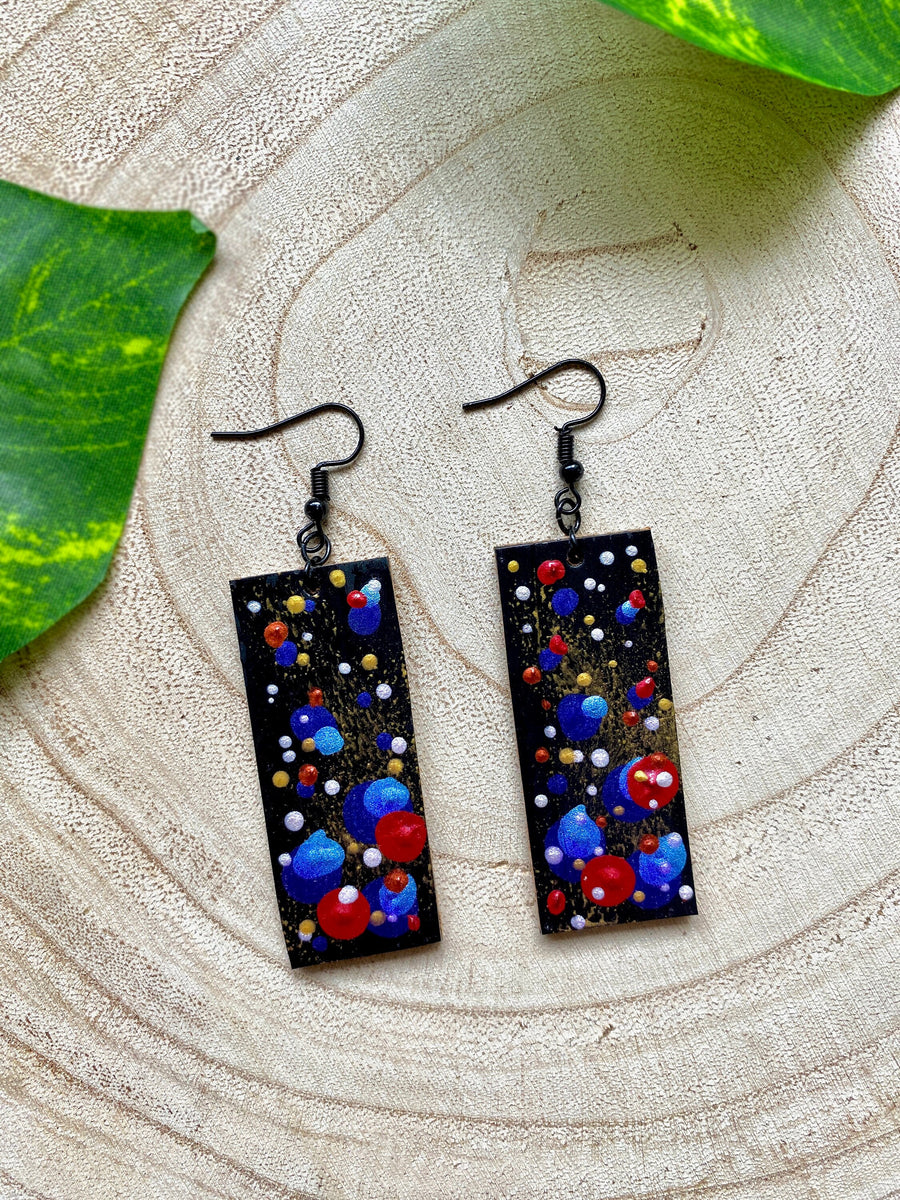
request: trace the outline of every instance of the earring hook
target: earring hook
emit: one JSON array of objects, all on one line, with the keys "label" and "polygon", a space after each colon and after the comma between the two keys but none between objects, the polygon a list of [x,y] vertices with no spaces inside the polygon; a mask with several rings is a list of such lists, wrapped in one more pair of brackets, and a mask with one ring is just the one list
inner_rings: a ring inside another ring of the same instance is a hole
[{"label": "earring hook", "polygon": [[331,544],[322,526],[327,515],[330,497],[327,470],[349,465],[359,456],[365,441],[365,431],[361,418],[351,407],[339,402],[324,402],[309,409],[257,429],[242,431],[213,431],[211,437],[217,440],[246,440],[264,436],[301,422],[314,415],[326,411],[338,411],[350,416],[357,428],[358,438],[356,446],[348,456],[338,459],[321,461],[311,468],[310,473],[312,495],[303,508],[310,521],[297,533],[297,540],[308,572],[314,567],[323,565],[331,554]]},{"label": "earring hook", "polygon": [[584,473],[583,466],[574,456],[574,428],[588,424],[600,414],[606,399],[606,382],[600,370],[590,361],[570,357],[553,364],[498,395],[464,403],[461,408],[465,411],[505,401],[531,385],[537,383],[556,371],[568,368],[585,369],[593,375],[600,385],[600,397],[593,410],[584,416],[571,419],[555,429],[557,433],[557,455],[560,477],[565,485],[555,494],[556,522],[561,530],[570,540],[569,561],[573,563],[580,561],[576,547],[576,536],[580,527],[581,497],[575,486]]}]

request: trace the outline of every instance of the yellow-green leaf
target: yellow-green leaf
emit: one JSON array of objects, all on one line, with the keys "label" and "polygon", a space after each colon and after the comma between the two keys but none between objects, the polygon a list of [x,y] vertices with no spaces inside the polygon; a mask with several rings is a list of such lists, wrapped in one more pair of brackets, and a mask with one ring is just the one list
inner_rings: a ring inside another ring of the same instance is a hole
[{"label": "yellow-green leaf", "polygon": [[861,94],[878,95],[900,86],[900,0],[608,0],[612,5],[702,47],[740,60],[775,69],[814,83]]},{"label": "yellow-green leaf", "polygon": [[124,524],[165,353],[180,307],[213,256],[216,237],[188,212],[130,212],[77,206],[0,180],[0,659],[31,640],[85,598],[102,579]]}]

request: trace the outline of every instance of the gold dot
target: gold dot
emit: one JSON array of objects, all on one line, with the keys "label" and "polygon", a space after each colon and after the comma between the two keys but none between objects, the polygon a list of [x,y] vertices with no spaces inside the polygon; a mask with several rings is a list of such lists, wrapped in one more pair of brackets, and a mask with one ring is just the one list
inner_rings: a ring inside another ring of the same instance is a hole
[{"label": "gold dot", "polygon": [[370,916],[370,924],[374,926],[379,926],[385,923],[386,917],[385,913],[380,910],[374,910]]},{"label": "gold dot", "polygon": [[353,840],[348,844],[347,851],[350,854],[358,854],[362,848],[361,844]]},{"label": "gold dot", "polygon": [[613,808],[613,813],[617,816],[621,816],[624,812],[624,806],[618,805]]},{"label": "gold dot", "polygon": [[644,891],[636,890],[633,894],[633,898],[636,902],[640,903],[644,901],[646,897]]},{"label": "gold dot", "polygon": [[339,569],[335,569],[330,572],[329,577],[330,582],[336,587],[342,587],[345,585],[346,579],[345,573]]},{"label": "gold dot", "polygon": [[617,660],[613,659],[614,660],[609,660],[608,665],[609,668],[614,669],[618,666]]},{"label": "gold dot", "polygon": [[387,765],[387,770],[389,774],[395,777],[400,775],[403,769],[403,763],[401,759],[397,758],[391,758]]},{"label": "gold dot", "polygon": [[272,777],[272,782],[275,787],[282,788],[288,786],[290,778],[286,771],[276,771]]},{"label": "gold dot", "polygon": [[584,617],[584,624],[589,627],[595,623],[595,616],[589,614]]},{"label": "gold dot", "polygon": [[672,701],[666,698],[661,698],[658,703],[659,708],[663,711],[668,711],[672,709],[673,705]]},{"label": "gold dot", "polygon": [[634,774],[634,781],[641,783],[645,783],[649,781],[649,777],[645,771],[641,770],[637,770]]},{"label": "gold dot", "polygon": [[578,858],[573,860],[573,868],[577,870],[583,870],[585,866],[585,860]]},{"label": "gold dot", "polygon": [[298,655],[296,662],[298,666],[304,667],[308,666],[310,662],[310,656],[306,653],[302,653]]},{"label": "gold dot", "polygon": [[299,926],[299,933],[307,935],[311,935],[315,932],[316,924],[313,920],[307,918],[302,921]]},{"label": "gold dot", "polygon": [[314,738],[306,738],[301,741],[301,749],[303,752],[310,753],[316,749]]},{"label": "gold dot", "polygon": [[582,672],[577,675],[576,681],[577,685],[583,687],[589,686],[592,682],[592,676],[586,672]]},{"label": "gold dot", "polygon": [[377,667],[378,663],[377,657],[373,654],[369,653],[364,656],[361,661],[361,665],[364,669],[369,671],[373,670]]},{"label": "gold dot", "polygon": [[631,563],[631,569],[637,573],[647,573],[648,568],[646,562],[640,558],[635,558]]},{"label": "gold dot", "polygon": [[519,563],[515,560],[511,560],[508,564],[508,571],[514,574],[519,571]]},{"label": "gold dot", "polygon": [[291,595],[286,602],[286,607],[290,613],[295,614],[304,613],[306,606],[306,602],[304,598],[298,595]]},{"label": "gold dot", "polygon": [[570,748],[562,748],[559,753],[559,761],[565,765],[571,765],[574,761],[574,751]]}]

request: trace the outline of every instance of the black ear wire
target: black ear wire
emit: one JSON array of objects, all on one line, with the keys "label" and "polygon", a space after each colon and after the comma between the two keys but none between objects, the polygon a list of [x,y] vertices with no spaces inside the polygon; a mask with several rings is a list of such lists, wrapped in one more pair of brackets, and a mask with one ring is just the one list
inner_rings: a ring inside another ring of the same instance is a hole
[{"label": "black ear wire", "polygon": [[326,411],[338,411],[350,416],[356,426],[358,434],[357,444],[350,454],[344,458],[319,462],[310,469],[311,495],[303,508],[310,521],[297,533],[297,539],[307,570],[325,563],[331,554],[331,544],[324,530],[330,496],[327,470],[348,465],[357,458],[364,445],[365,433],[361,418],[353,409],[339,402],[326,402],[263,427],[246,431],[213,431],[211,437],[218,440],[245,440],[264,436],[305,420],[313,415]]},{"label": "black ear wire", "polygon": [[578,368],[587,370],[597,379],[601,390],[600,398],[592,411],[583,417],[575,418],[556,428],[557,435],[557,457],[559,464],[559,474],[565,486],[558,491],[555,497],[556,517],[560,530],[570,538],[570,561],[575,561],[575,541],[580,525],[581,497],[575,486],[584,473],[583,466],[574,456],[574,429],[592,422],[600,413],[606,400],[606,384],[603,375],[595,365],[585,360],[572,358],[557,362],[500,394],[486,398],[467,402],[462,405],[464,411],[505,401],[531,385],[537,383],[556,371],[568,368]]}]

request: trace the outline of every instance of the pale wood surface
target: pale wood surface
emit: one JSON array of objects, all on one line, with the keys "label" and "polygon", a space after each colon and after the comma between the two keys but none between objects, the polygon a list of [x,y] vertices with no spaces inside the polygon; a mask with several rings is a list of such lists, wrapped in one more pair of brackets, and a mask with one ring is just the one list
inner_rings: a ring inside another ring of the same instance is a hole
[{"label": "pale wood surface", "polygon": [[[181,322],[164,375],[130,520],[107,584],[83,608],[2,668],[0,1197],[645,1198],[875,1200],[900,1195],[897,1124],[898,606],[900,100],[863,101],[715,59],[597,4],[522,0],[288,1],[6,0],[0,31],[0,175],[88,204],[189,207],[220,234],[220,254]],[[210,427],[257,423],[327,397],[350,401],[365,415],[371,442],[358,468],[335,479],[331,531],[340,557],[390,552],[405,632],[445,940],[437,949],[301,974],[288,971],[275,911],[226,579],[291,566],[310,456],[347,439],[339,420],[248,448],[210,443]],[[588,469],[585,532],[651,524],[662,560],[701,917],[556,940],[538,936],[491,558],[493,543],[551,537],[552,421],[590,394],[567,379],[506,409],[462,419],[458,405],[563,354],[594,356],[612,383],[607,414],[578,443]]]}]

